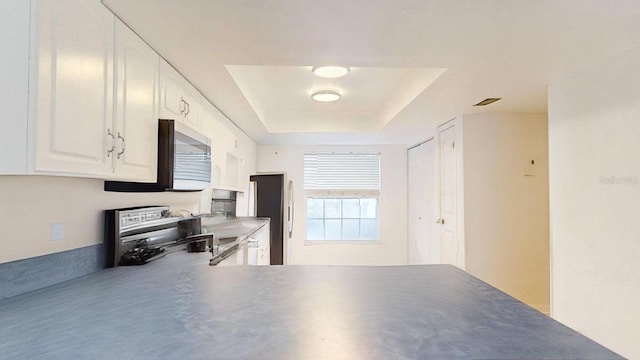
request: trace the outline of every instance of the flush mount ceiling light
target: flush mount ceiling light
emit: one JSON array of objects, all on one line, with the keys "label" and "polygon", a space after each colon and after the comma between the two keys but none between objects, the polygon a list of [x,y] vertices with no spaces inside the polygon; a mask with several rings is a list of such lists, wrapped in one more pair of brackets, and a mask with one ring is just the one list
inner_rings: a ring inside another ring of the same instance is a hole
[{"label": "flush mount ceiling light", "polygon": [[340,93],[334,90],[317,90],[319,91],[315,91],[311,94],[311,98],[316,101],[323,102],[331,102],[339,100],[341,97]]},{"label": "flush mount ceiling light", "polygon": [[342,77],[346,75],[350,72],[350,68],[341,66],[316,66],[312,68],[312,72],[316,75],[323,78],[338,78]]}]

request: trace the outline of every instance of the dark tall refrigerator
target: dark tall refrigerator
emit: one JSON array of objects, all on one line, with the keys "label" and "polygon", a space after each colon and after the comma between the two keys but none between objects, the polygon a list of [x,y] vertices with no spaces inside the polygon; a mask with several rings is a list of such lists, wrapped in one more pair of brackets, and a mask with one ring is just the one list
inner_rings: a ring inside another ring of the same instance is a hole
[{"label": "dark tall refrigerator", "polygon": [[287,182],[285,174],[258,174],[250,176],[250,180],[252,185],[250,193],[250,208],[253,208],[253,215],[257,217],[267,217],[271,219],[270,224],[270,265],[283,265],[286,253],[286,238],[291,238],[291,233],[293,218],[292,185],[291,181]]}]

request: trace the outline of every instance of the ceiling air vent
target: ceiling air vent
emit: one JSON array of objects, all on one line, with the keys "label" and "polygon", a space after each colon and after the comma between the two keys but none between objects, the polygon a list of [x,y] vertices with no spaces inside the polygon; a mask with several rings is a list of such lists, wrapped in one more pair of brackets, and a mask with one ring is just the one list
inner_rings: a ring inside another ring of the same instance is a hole
[{"label": "ceiling air vent", "polygon": [[485,106],[491,104],[500,100],[502,99],[500,98],[487,98],[474,105],[475,106]]}]

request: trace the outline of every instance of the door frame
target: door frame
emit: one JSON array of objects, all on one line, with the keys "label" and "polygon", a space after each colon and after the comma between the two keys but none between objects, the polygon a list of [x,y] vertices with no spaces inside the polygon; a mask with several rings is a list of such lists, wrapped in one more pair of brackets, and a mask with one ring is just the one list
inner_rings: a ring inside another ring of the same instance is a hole
[{"label": "door frame", "polygon": [[[451,127],[455,127],[455,146],[456,150],[455,154],[456,162],[456,186],[455,190],[456,196],[456,228],[455,226],[457,247],[456,266],[464,270],[465,266],[466,250],[464,236],[464,184],[463,141],[463,118],[458,116],[444,122],[437,126],[435,138],[436,140],[436,155],[436,172],[437,170],[436,183],[437,195],[435,199],[438,219],[441,219],[441,196],[442,186],[440,168],[441,170],[440,134]],[[440,223],[437,232],[440,239],[440,249],[442,249],[441,229],[442,225]]]}]

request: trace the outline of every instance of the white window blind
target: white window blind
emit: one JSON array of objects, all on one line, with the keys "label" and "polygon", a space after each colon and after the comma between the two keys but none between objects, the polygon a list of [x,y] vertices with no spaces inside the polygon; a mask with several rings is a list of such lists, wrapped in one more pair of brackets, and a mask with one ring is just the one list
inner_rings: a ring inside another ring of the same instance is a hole
[{"label": "white window blind", "polygon": [[380,154],[348,153],[322,153],[320,154],[304,154],[304,186],[305,190],[355,190],[380,191]]}]

